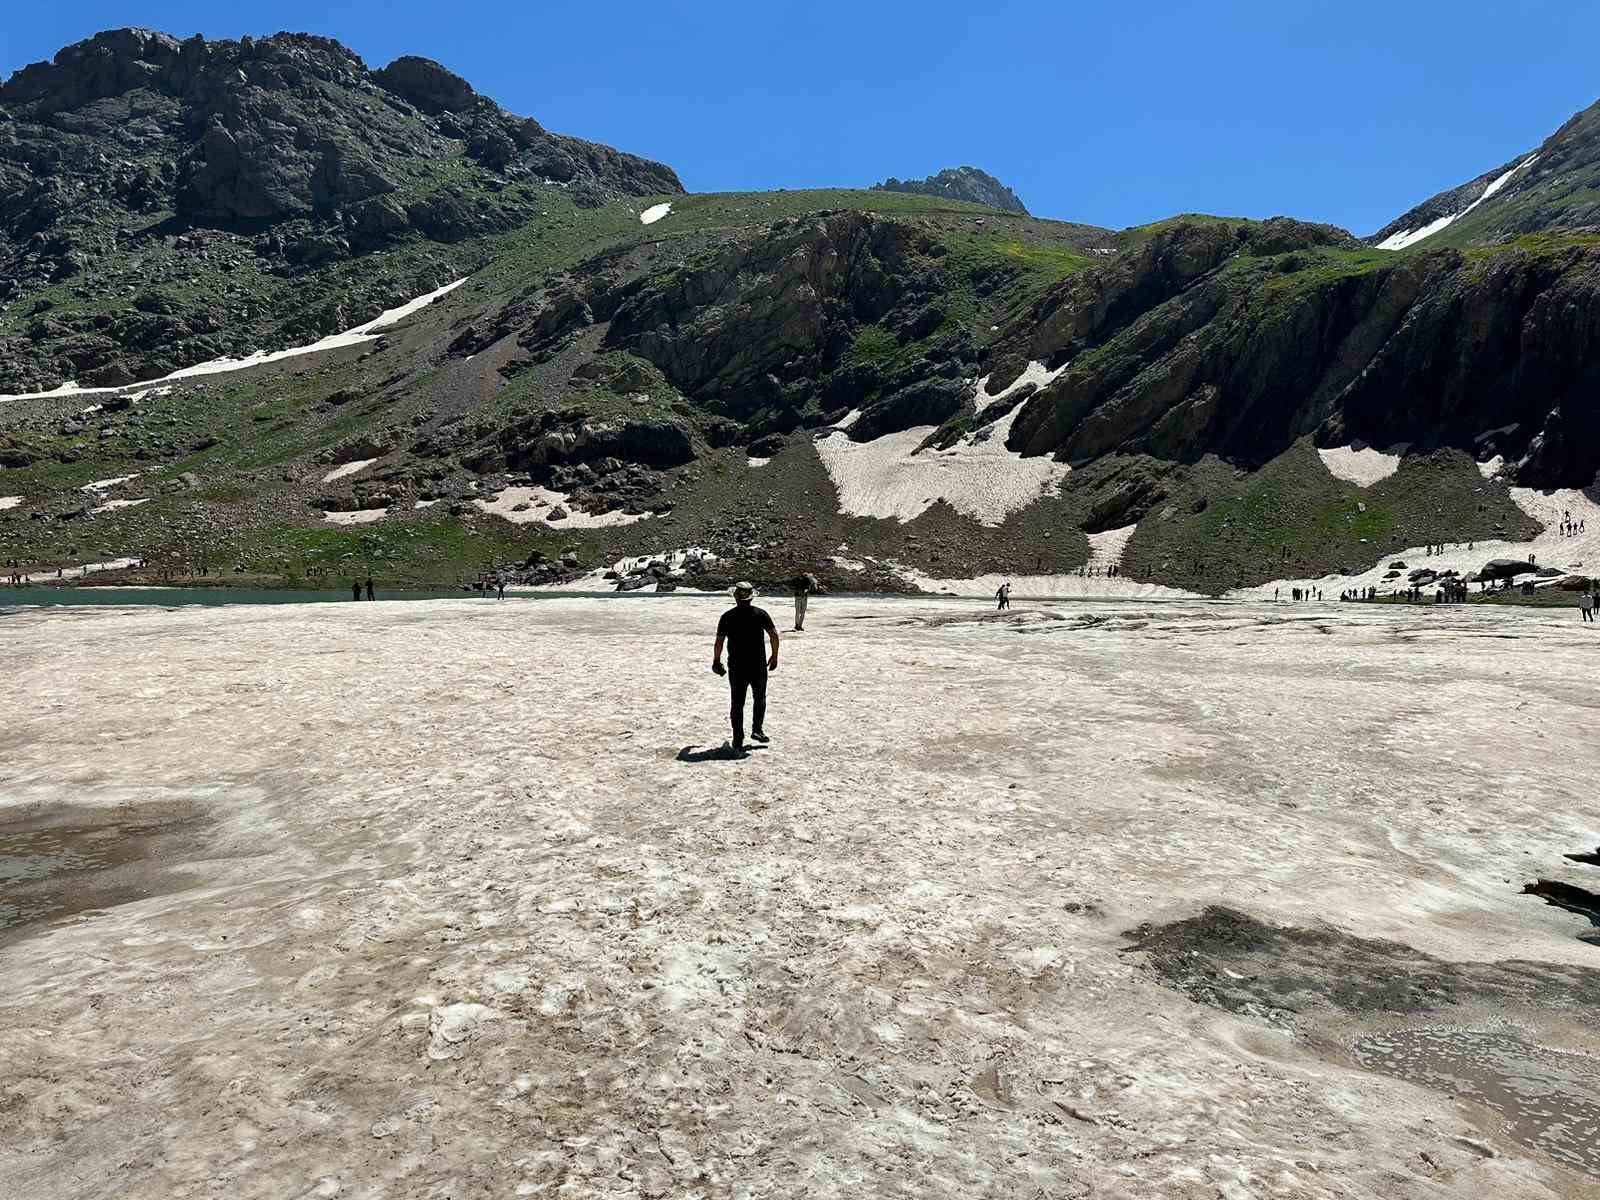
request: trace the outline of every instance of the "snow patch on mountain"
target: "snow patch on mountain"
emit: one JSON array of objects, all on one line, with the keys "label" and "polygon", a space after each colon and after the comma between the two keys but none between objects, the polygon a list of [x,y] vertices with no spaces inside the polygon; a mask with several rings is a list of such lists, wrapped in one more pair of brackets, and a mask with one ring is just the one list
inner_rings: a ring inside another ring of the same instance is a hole
[{"label": "snow patch on mountain", "polygon": [[938,427],[921,426],[859,444],[835,429],[816,441],[817,450],[838,491],[842,514],[910,522],[941,500],[983,524],[995,526],[1049,492],[1071,469],[1044,456],[1024,457],[1006,449],[1006,441],[1017,414],[1015,410],[992,425],[968,435],[948,449],[918,449]]},{"label": "snow patch on mountain", "polygon": [[327,336],[314,343],[272,352],[257,352],[240,359],[223,358],[181,369],[161,378],[117,387],[82,388],[72,381],[47,392],[0,395],[0,402],[53,398],[65,396],[113,395],[136,389],[153,389],[166,382],[233,372],[310,354],[360,345],[377,339],[377,331],[391,327],[464,284],[466,279],[462,278],[382,313],[371,320],[344,332]]},{"label": "snow patch on mountain", "polygon": [[1357,442],[1343,447],[1318,448],[1317,452],[1330,474],[1339,479],[1363,487],[1369,487],[1396,473],[1409,443],[1396,444],[1384,452]]},{"label": "snow patch on mountain", "polygon": [[640,215],[640,222],[644,225],[649,225],[657,222],[671,213],[672,203],[661,203],[645,209]]},{"label": "snow patch on mountain", "polygon": [[1488,184],[1483,193],[1463,210],[1437,219],[1417,229],[1397,232],[1378,244],[1378,249],[1399,250],[1415,244],[1435,234],[1470,212],[1504,188],[1516,174],[1534,163],[1540,156],[1536,153],[1516,165]]}]

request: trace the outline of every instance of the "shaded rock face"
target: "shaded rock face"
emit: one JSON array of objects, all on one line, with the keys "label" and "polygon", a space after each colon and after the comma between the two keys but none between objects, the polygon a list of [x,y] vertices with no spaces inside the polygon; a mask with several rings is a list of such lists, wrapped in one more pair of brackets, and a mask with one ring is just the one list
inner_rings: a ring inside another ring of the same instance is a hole
[{"label": "shaded rock face", "polygon": [[1028,215],[1028,211],[1016,193],[993,176],[975,167],[963,166],[942,170],[933,176],[920,180],[902,180],[891,177],[873,187],[878,190],[927,195],[967,201],[1015,214]]},{"label": "shaded rock face", "polygon": [[863,322],[898,327],[907,341],[932,332],[922,314],[949,287],[937,261],[943,250],[932,236],[910,224],[859,213],[838,213],[807,220],[780,221],[756,239],[729,245],[669,274],[646,277],[595,301],[609,317],[605,346],[629,351],[655,364],[679,390],[710,410],[748,423],[752,437],[817,424],[830,409],[864,406],[859,438],[947,419],[969,398],[971,389],[955,383],[975,354],[960,339],[938,346],[898,372],[846,361],[855,331]]},{"label": "shaded rock face", "polygon": [[1261,465],[1309,433],[1322,445],[1410,443],[1416,452],[1443,447],[1506,457],[1512,479],[1531,486],[1587,486],[1600,468],[1600,409],[1593,401],[1600,378],[1600,250],[1580,245],[1543,253],[1504,252],[1484,264],[1451,251],[1362,257],[1347,238],[1321,227],[1278,220],[1257,227],[1224,222],[1175,223],[1106,265],[1064,281],[1014,324],[993,351],[991,390],[1016,377],[1029,359],[1070,366],[1025,402],[1009,434],[1011,449],[1082,463],[1116,452],[1190,463],[1211,452],[1245,466]]},{"label": "shaded rock face", "polygon": [[26,67],[0,88],[0,104],[12,119],[0,128],[0,160],[36,176],[60,172],[86,182],[107,155],[151,155],[168,160],[143,182],[156,192],[168,178],[178,214],[196,221],[220,223],[265,221],[326,211],[396,190],[418,161],[454,157],[463,141],[472,160],[496,170],[583,180],[612,195],[676,192],[682,188],[669,168],[547,133],[535,122],[507,115],[463,80],[431,60],[407,56],[373,73],[352,53],[329,39],[293,34],[231,42],[184,41],[143,30],[117,30],[67,48],[54,61]]}]

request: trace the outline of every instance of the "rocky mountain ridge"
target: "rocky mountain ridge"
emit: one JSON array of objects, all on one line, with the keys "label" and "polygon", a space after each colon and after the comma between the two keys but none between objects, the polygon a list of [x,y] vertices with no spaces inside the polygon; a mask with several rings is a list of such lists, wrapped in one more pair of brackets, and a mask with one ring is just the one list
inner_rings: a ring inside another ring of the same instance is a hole
[{"label": "rocky mountain ridge", "polygon": [[1463,247],[1495,244],[1524,236],[1556,231],[1600,233],[1600,105],[1599,101],[1571,118],[1540,145],[1461,185],[1439,193],[1411,209],[1366,239],[1370,244],[1397,249],[1417,245]]},{"label": "rocky mountain ridge", "polygon": [[[17,72],[0,87],[0,304],[0,390],[25,390],[69,379],[108,384],[272,341],[290,341],[343,328],[481,258],[461,249],[476,239],[535,223],[548,206],[544,192],[559,186],[576,206],[596,207],[618,197],[682,193],[672,169],[596,144],[548,132],[536,120],[510,115],[438,63],[407,56],[376,72],[336,41],[300,34],[211,42],[127,28],[103,33]],[[368,272],[339,270],[357,259],[393,250],[392,261]],[[218,289],[240,297],[228,321],[214,303]]]},{"label": "rocky mountain ridge", "polygon": [[954,168],[946,168],[922,180],[902,180],[892,177],[873,185],[874,189],[924,195],[969,202],[1019,215],[1029,215],[1027,209],[1015,192],[988,173],[972,166],[961,166]]}]

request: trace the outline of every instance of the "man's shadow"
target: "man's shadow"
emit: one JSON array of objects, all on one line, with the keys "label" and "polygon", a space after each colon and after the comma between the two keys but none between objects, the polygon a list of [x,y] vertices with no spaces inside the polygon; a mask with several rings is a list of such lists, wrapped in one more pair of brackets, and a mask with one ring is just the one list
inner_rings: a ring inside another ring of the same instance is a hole
[{"label": "man's shadow", "polygon": [[698,748],[692,745],[683,747],[676,756],[677,761],[685,763],[698,763],[727,760],[735,761],[747,758],[755,751],[763,750],[767,747],[757,744],[736,750],[729,742],[716,747]]}]

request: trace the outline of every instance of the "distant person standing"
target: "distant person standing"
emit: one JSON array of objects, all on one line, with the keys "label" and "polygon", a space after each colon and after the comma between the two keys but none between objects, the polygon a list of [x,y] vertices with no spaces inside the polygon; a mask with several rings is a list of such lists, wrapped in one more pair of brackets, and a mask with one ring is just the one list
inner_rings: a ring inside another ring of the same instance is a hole
[{"label": "distant person standing", "polygon": [[375,601],[375,585],[370,573],[365,582],[365,593],[367,601]]},{"label": "distant person standing", "polygon": [[794,579],[792,583],[795,611],[794,631],[799,632],[804,631],[804,623],[810,594],[817,589],[817,580],[809,574],[802,574]]},{"label": "distant person standing", "polygon": [[997,605],[997,610],[1005,610],[1010,608],[1010,594],[1011,586],[1009,582],[1003,582],[996,591]]},{"label": "distant person standing", "polygon": [[361,583],[359,579],[352,580],[352,599],[356,601],[360,601],[362,597],[362,592]]},{"label": "distant person standing", "polygon": [[1580,597],[1580,613],[1582,622],[1591,622],[1595,621],[1594,612],[1595,596],[1590,592],[1583,592]]},{"label": "distant person standing", "polygon": [[506,583],[504,572],[496,576],[497,599],[504,599]]},{"label": "distant person standing", "polygon": [[[768,674],[777,669],[780,639],[770,615],[763,609],[753,605],[754,589],[750,582],[740,581],[731,589],[736,605],[721,616],[717,628],[713,654],[712,671],[719,676],[727,675],[730,687],[730,715],[733,748],[736,753],[744,750],[744,712],[746,693],[750,693],[753,701],[751,735],[756,742],[769,742],[764,730]],[[770,656],[765,653],[763,636],[771,641]],[[722,655],[726,646],[729,664],[724,668]]]}]

